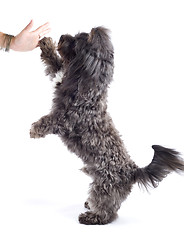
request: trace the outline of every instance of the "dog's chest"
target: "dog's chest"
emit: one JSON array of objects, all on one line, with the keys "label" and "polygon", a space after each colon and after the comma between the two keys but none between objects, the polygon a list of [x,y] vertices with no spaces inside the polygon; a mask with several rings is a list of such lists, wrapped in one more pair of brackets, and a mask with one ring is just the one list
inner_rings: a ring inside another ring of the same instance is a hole
[{"label": "dog's chest", "polygon": [[55,87],[58,83],[61,84],[62,82],[63,76],[63,72],[62,71],[58,71],[55,76],[52,80]]}]

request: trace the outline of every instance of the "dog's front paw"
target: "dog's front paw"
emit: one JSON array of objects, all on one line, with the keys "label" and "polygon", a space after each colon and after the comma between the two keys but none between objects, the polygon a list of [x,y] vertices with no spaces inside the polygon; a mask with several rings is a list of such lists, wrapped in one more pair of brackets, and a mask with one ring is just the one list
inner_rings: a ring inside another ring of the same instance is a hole
[{"label": "dog's front paw", "polygon": [[44,52],[46,51],[47,53],[48,50],[53,48],[54,47],[55,49],[55,46],[53,42],[52,38],[48,37],[45,37],[39,41],[39,46],[43,53]]},{"label": "dog's front paw", "polygon": [[37,128],[36,127],[35,123],[33,123],[31,128],[30,131],[30,138],[40,138],[44,136],[39,133]]}]

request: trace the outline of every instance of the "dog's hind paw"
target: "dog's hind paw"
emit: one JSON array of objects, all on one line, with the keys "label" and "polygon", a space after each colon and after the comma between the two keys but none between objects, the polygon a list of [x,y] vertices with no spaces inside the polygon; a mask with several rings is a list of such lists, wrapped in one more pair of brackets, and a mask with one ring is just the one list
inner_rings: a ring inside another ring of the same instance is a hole
[{"label": "dog's hind paw", "polygon": [[90,210],[90,207],[88,202],[87,200],[84,204],[84,206],[85,208]]},{"label": "dog's hind paw", "polygon": [[90,225],[96,225],[103,224],[100,219],[100,217],[92,212],[89,211],[89,212],[84,213],[79,215],[79,221],[81,224]]},{"label": "dog's hind paw", "polygon": [[103,216],[90,211],[88,211],[79,215],[79,221],[81,224],[90,225],[104,225],[110,223],[116,219],[117,217],[117,213],[110,214],[110,215],[106,213],[107,214],[103,214]]}]

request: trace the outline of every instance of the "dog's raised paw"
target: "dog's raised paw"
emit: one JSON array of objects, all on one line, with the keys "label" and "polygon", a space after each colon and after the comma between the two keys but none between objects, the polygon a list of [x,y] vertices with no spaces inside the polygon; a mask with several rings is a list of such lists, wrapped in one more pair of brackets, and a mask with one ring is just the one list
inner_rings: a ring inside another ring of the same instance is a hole
[{"label": "dog's raised paw", "polygon": [[52,38],[48,37],[46,37],[42,38],[39,42],[39,46],[41,47],[42,46],[43,47],[50,44],[51,43],[53,43]]},{"label": "dog's raised paw", "polygon": [[30,138],[38,138],[37,135],[31,127],[30,132]]},{"label": "dog's raised paw", "polygon": [[54,46],[54,44],[52,38],[48,37],[45,37],[39,41],[39,47],[40,47],[42,51],[46,51],[50,50],[50,48]]},{"label": "dog's raised paw", "polygon": [[41,138],[42,137],[36,130],[34,126],[34,124],[32,124],[32,126],[30,130],[30,138]]}]

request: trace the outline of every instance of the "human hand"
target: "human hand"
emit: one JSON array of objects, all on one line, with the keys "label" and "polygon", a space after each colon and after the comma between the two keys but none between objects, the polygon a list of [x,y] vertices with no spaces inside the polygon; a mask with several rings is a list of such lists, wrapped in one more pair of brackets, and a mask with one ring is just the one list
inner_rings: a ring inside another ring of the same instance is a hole
[{"label": "human hand", "polygon": [[11,43],[10,48],[15,51],[22,51],[20,52],[30,51],[36,48],[38,45],[40,38],[44,36],[46,34],[50,32],[49,23],[46,23],[38,28],[34,31],[29,32],[33,26],[33,20],[31,20],[31,22],[16,36],[12,39]]}]

